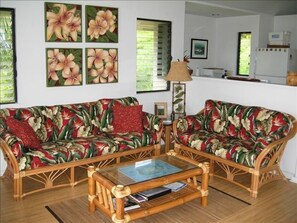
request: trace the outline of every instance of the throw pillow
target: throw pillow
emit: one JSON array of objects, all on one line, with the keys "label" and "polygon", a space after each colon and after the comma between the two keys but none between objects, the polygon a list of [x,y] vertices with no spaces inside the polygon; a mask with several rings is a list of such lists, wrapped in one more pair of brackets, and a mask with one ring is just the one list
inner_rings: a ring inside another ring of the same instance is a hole
[{"label": "throw pillow", "polygon": [[6,123],[11,133],[12,133],[24,142],[23,143],[24,147],[31,148],[35,148],[37,149],[41,147],[40,140],[38,139],[36,134],[33,129],[27,122],[23,121],[19,121],[13,118],[7,118]]},{"label": "throw pillow", "polygon": [[117,133],[135,132],[139,132],[141,133],[143,132],[142,119],[142,105],[139,105],[135,106],[114,106],[113,109],[113,122],[114,132]]}]

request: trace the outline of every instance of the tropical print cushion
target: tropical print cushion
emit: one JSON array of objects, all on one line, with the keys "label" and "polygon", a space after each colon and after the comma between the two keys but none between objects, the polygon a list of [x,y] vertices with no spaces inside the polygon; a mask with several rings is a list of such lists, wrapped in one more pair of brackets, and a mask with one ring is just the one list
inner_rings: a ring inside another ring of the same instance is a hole
[{"label": "tropical print cushion", "polygon": [[103,133],[99,135],[87,137],[79,137],[75,139],[67,140],[60,140],[51,142],[43,143],[42,145],[42,149],[37,150],[31,149],[27,149],[27,151],[23,153],[20,159],[19,166],[20,170],[28,169],[32,169],[44,166],[53,165],[60,163],[69,162],[103,155],[108,154],[112,154],[119,151],[124,151],[138,148],[143,147],[148,145],[152,145],[157,143],[157,134],[149,132],[145,132],[141,133],[133,132],[134,133],[122,134],[117,134],[113,133],[109,134]]},{"label": "tropical print cushion", "polygon": [[33,150],[29,149],[26,153],[24,153],[20,159],[19,166],[20,170],[28,169],[32,169],[44,166],[53,165],[60,163],[62,163],[89,158],[106,154],[110,154],[114,153],[118,151],[118,146],[117,142],[103,135],[98,135],[93,137],[83,137],[70,140],[62,140],[44,143],[41,150]]},{"label": "tropical print cushion", "polygon": [[153,145],[158,143],[157,138],[157,134],[153,132],[145,130],[141,134],[140,132],[120,133],[112,133],[108,136],[117,142],[119,147],[119,151],[121,151],[133,149],[143,147],[149,145]]},{"label": "tropical print cushion", "polygon": [[97,133],[98,131],[99,122],[98,117],[102,111],[100,107],[97,102],[91,102],[89,103],[73,104],[65,105],[61,105],[50,107],[49,108],[51,114],[51,118],[56,127],[54,130],[54,140],[62,140],[73,139],[79,137],[84,137],[91,136]]},{"label": "tropical print cushion", "polygon": [[249,106],[244,106],[221,101],[207,100],[205,104],[204,115],[204,129],[207,130],[219,133],[223,133],[225,135],[242,139],[247,140],[257,141],[257,138],[261,138],[274,135],[273,138],[281,138],[287,135],[290,129],[292,124],[289,118],[286,114],[276,111],[266,109],[261,107]]},{"label": "tropical print cushion", "polygon": [[[254,106],[244,106],[221,101],[207,100],[205,104],[204,113],[193,116],[187,116],[178,120],[177,127],[178,136],[176,141],[190,147],[216,155],[226,159],[229,159],[247,166],[253,167],[257,155],[269,144],[274,141],[284,137],[287,135],[292,126],[291,120],[287,114],[276,111]],[[266,165],[265,161],[262,165]]]},{"label": "tropical print cushion", "polygon": [[210,153],[216,156],[236,162],[250,167],[254,167],[254,162],[258,152],[254,148],[256,144],[249,140],[244,140],[227,136],[225,135],[203,130],[199,130],[191,133],[184,133],[178,136],[178,141],[183,144],[192,148],[205,152]]}]

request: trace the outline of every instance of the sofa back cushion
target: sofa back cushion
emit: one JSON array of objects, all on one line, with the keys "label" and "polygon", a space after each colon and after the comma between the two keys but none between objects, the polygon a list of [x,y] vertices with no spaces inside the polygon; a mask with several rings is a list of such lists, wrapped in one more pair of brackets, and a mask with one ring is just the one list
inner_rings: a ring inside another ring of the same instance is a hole
[{"label": "sofa back cushion", "polygon": [[27,122],[32,128],[36,134],[38,139],[42,142],[45,142],[53,139],[53,135],[54,125],[51,119],[45,115],[48,111],[48,108],[45,106],[32,106],[34,107],[24,108],[13,108],[1,109],[0,112],[1,125],[0,128],[0,134],[1,136],[1,132],[10,131],[7,127],[7,118],[13,118],[19,121],[23,122]]},{"label": "sofa back cushion", "polygon": [[102,111],[98,105],[97,101],[95,102],[91,102],[75,104],[62,105],[50,106],[49,109],[51,112],[51,118],[55,124],[54,135],[54,140],[64,140],[73,139],[79,137],[85,137],[95,135],[98,131],[98,117]]},{"label": "sofa back cushion", "polygon": [[221,101],[207,100],[205,104],[204,112],[205,118],[204,125],[204,129],[210,131],[224,134],[225,135],[238,138],[245,140],[252,140],[255,142],[260,138],[265,138],[269,137],[269,140],[273,141],[279,138],[286,136],[290,129],[292,125],[290,118],[287,114],[272,110],[269,110],[265,108],[253,106],[245,106]]},{"label": "sofa back cushion", "polygon": [[224,135],[233,137],[240,138],[241,131],[242,127],[241,120],[243,113],[244,107],[240,105],[221,101],[207,100],[205,103],[204,114],[205,118],[204,125],[204,129],[208,131],[225,134]]}]

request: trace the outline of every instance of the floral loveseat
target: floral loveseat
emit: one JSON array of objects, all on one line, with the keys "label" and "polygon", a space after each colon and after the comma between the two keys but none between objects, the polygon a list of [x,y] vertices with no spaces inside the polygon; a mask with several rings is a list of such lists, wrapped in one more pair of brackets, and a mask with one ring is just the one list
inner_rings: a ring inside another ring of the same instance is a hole
[{"label": "floral loveseat", "polygon": [[[77,168],[86,170],[89,165],[100,167],[130,159],[140,159],[160,154],[160,140],[163,124],[157,116],[142,111],[142,107],[135,98],[131,97],[116,99],[101,99],[97,101],[77,104],[46,106],[36,106],[27,108],[9,109],[0,109],[0,146],[7,164],[7,168],[4,175],[14,179],[14,198],[18,199],[35,192],[62,186],[73,186],[87,179],[87,171],[83,171],[84,175],[79,178]],[[34,181],[40,185],[32,191],[24,192],[23,183],[24,179]]]},{"label": "floral loveseat", "polygon": [[[196,160],[201,161],[207,158],[210,162],[210,176],[214,176],[222,178],[241,186],[249,191],[252,197],[257,197],[258,189],[264,184],[277,179],[286,179],[282,173],[279,166],[280,160],[288,140],[292,138],[296,134],[297,126],[296,120],[290,115],[260,107],[248,106],[213,100],[206,100],[204,109],[196,115],[190,115],[176,120],[173,124],[173,129],[176,142],[175,148],[179,153]],[[240,182],[239,177],[246,174],[251,174],[250,183],[247,185]]]}]

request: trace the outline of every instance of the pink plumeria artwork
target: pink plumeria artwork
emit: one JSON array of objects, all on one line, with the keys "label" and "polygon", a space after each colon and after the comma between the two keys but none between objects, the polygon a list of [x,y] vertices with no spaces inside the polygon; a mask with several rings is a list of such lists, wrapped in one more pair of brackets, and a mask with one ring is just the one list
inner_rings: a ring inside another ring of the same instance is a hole
[{"label": "pink plumeria artwork", "polygon": [[81,5],[68,4],[60,3],[49,3],[45,2],[45,27],[46,25],[45,33],[45,37],[47,42],[82,42],[82,26],[81,22],[82,18],[81,13]]},{"label": "pink plumeria artwork", "polygon": [[87,75],[86,79],[86,83],[89,84],[113,83],[118,83],[118,50],[115,48],[87,48],[86,51],[86,60],[87,68],[86,75]]},{"label": "pink plumeria artwork", "polygon": [[86,42],[104,42],[108,43],[112,42],[117,43],[118,41],[118,10],[119,9],[115,8],[96,6],[88,6],[87,4],[86,9]]},{"label": "pink plumeria artwork", "polygon": [[70,48],[46,48],[47,62],[47,87],[68,86],[75,86],[82,85],[82,49]]}]

